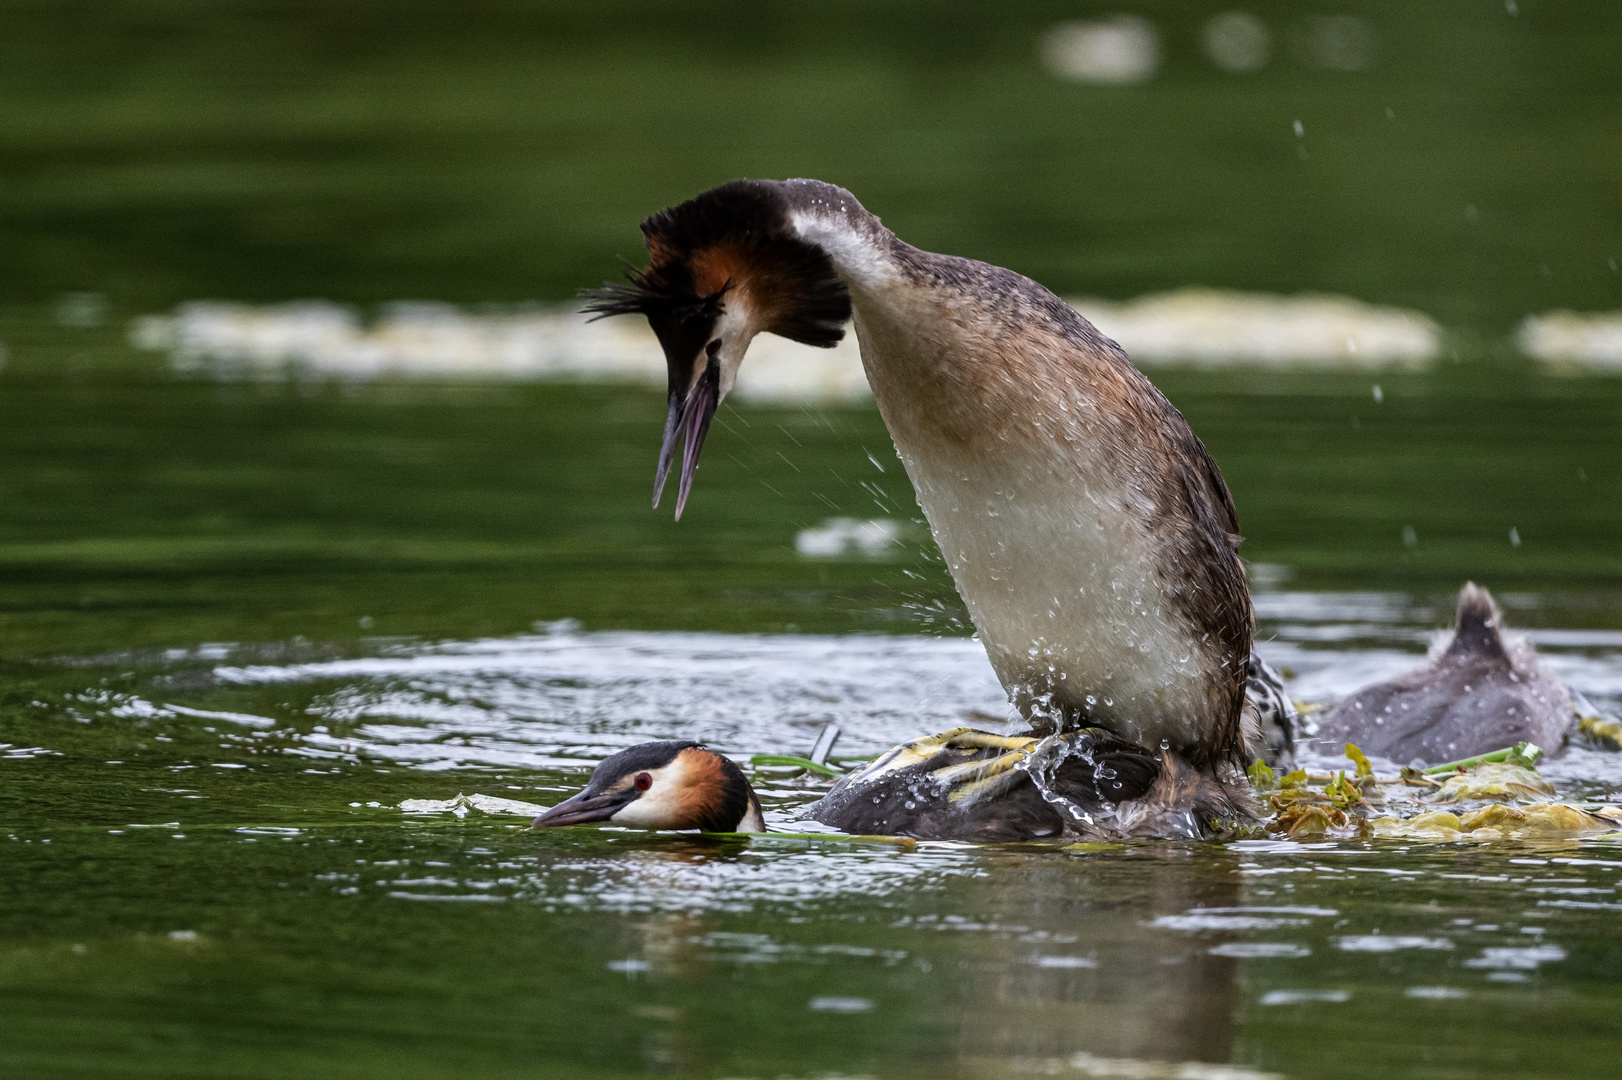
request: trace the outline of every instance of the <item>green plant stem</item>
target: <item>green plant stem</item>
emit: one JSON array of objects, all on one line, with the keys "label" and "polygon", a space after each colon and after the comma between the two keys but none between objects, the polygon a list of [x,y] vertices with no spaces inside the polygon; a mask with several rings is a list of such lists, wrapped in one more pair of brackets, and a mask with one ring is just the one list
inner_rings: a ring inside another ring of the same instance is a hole
[{"label": "green plant stem", "polygon": [[807,758],[791,755],[763,754],[750,757],[751,766],[794,766],[829,777],[838,777],[844,774],[840,770],[814,762]]},{"label": "green plant stem", "polygon": [[1542,755],[1541,749],[1527,742],[1521,742],[1511,747],[1424,769],[1423,774],[1434,775],[1488,763],[1498,763],[1506,761],[1513,756],[1524,758],[1533,765]]}]

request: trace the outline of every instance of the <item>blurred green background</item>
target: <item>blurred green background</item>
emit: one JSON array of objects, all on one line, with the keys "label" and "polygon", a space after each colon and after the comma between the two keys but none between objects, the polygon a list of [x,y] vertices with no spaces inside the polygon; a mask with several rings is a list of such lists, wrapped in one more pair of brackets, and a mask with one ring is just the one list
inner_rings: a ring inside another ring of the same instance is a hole
[{"label": "blurred green background", "polygon": [[[950,585],[924,545],[888,562],[808,563],[793,552],[794,533],[832,514],[916,516],[904,478],[867,463],[888,441],[871,407],[725,410],[687,519],[677,527],[645,506],[662,405],[648,390],[548,385],[223,386],[180,378],[125,340],[129,319],[199,298],[268,302],[313,297],[360,305],[415,298],[474,304],[564,300],[641,256],[637,223],[648,213],[731,177],[810,175],[847,185],[910,242],[1015,267],[1064,294],[1126,298],[1194,283],[1286,294],[1315,289],[1419,309],[1445,326],[1445,358],[1427,372],[1405,375],[1154,372],[1212,448],[1236,492],[1251,560],[1290,566],[1296,586],[1450,590],[1471,575],[1502,589],[1614,591],[1622,575],[1622,391],[1616,379],[1545,376],[1510,346],[1512,327],[1529,312],[1621,308],[1622,11],[1607,3],[1246,4],[1267,37],[1258,67],[1224,71],[1205,39],[1223,4],[827,2],[9,2],[0,8],[0,567],[6,576],[0,646],[9,656],[188,642],[355,634],[513,632],[544,618],[643,627],[963,629]],[[1158,63],[1142,82],[1112,86],[1057,77],[1042,55],[1053,25],[1126,12],[1158,35]]]},{"label": "blurred green background", "polygon": [[[154,308],[197,297],[487,301],[564,298],[640,252],[636,223],[649,212],[734,176],[816,176],[846,185],[912,243],[1008,265],[1067,295],[1126,296],[1193,283],[1280,292],[1324,290],[1426,310],[1448,326],[1498,331],[1529,311],[1617,307],[1622,246],[1622,13],[1612,4],[1452,0],[1446,3],[1245,3],[1271,36],[1266,65],[1246,73],[1223,71],[1204,54],[1202,32],[1224,3],[951,3],[898,0],[639,2],[154,0],[7,3],[0,38],[0,286],[14,299],[48,300],[62,290],[100,289],[119,306]],[[1039,38],[1054,23],[1127,11],[1158,28],[1161,65],[1138,85],[1096,85],[1056,78],[1039,63]],[[1352,17],[1365,28],[1352,56],[1318,55],[1315,20]]]}]

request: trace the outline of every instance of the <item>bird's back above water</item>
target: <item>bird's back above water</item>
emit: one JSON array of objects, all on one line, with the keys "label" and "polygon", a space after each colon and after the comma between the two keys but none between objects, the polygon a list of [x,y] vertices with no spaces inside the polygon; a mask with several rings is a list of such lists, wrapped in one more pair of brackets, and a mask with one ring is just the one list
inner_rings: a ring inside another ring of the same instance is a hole
[{"label": "bird's back above water", "polygon": [[812,819],[850,833],[899,834],[924,839],[995,842],[1065,839],[1116,840],[1133,837],[1199,838],[1245,820],[1249,808],[1232,790],[1168,751],[1153,751],[1095,727],[1043,737],[1001,736],[964,727],[897,746],[841,781],[806,813]]},{"label": "bird's back above water", "polygon": [[1539,665],[1531,645],[1517,635],[1505,636],[1502,615],[1488,591],[1468,582],[1458,597],[1455,631],[1443,650],[1427,664],[1390,680],[1364,688],[1338,703],[1322,720],[1314,740],[1323,751],[1337,754],[1348,740],[1367,752],[1401,763],[1440,764],[1502,749],[1523,741],[1534,742],[1546,751],[1559,751],[1573,716],[1572,696],[1563,681]]},{"label": "bird's back above water", "polygon": [[752,337],[765,330],[818,346],[837,342],[845,318],[853,317],[869,382],[932,530],[1000,680],[1037,731],[1098,727],[1149,747],[1165,747],[1204,769],[1230,772],[1248,756],[1239,724],[1252,625],[1233,504],[1216,465],[1182,417],[1116,346],[1050,291],[1019,274],[969,259],[924,252],[899,240],[847,191],[818,181],[735,181],[657,215],[643,224],[652,265],[592,301],[600,313],[643,312],[659,335],[670,371],[670,411],[660,460],[659,485],[683,442],[678,511],[685,501],[713,409],[731,386]]}]

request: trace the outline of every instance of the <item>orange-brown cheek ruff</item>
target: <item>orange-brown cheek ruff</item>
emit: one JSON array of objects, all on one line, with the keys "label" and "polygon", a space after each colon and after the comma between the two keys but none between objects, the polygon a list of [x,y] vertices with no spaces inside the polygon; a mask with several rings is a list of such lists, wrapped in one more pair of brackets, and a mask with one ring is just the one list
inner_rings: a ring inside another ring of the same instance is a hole
[{"label": "orange-brown cheek ruff", "polygon": [[668,410],[656,472],[653,504],[657,507],[679,444],[682,448],[676,512],[679,520],[688,499],[705,437],[722,393],[721,333],[742,334],[741,350],[756,331],[767,331],[807,345],[829,348],[841,341],[851,310],[850,295],[827,253],[795,236],[785,200],[775,184],[739,180],[648,218],[642,225],[651,261],[647,269],[631,272],[629,285],[612,284],[588,292],[585,310],[600,316],[640,313],[647,318],[665,353],[668,373]]},{"label": "orange-brown cheek ruff", "polygon": [[680,823],[663,827],[690,828],[719,832],[742,831],[764,831],[758,800],[740,769],[731,761],[708,750],[692,748],[682,751],[677,760],[682,782],[677,794],[675,820]]},{"label": "orange-brown cheek ruff", "polygon": [[759,803],[745,777],[735,764],[718,754],[688,742],[646,743],[615,754],[598,766],[584,790],[534,819],[535,828],[606,822],[638,828],[726,832],[737,831],[765,831]]}]

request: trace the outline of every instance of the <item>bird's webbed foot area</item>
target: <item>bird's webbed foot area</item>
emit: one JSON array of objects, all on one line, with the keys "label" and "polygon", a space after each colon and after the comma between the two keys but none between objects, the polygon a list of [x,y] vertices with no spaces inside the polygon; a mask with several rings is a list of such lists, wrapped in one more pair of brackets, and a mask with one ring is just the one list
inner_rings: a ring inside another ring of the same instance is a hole
[{"label": "bird's webbed foot area", "polygon": [[1146,794],[1162,773],[1162,755],[1100,728],[1084,728],[1076,731],[1054,734],[1040,740],[1020,765],[1044,800],[1058,810],[1072,831],[1090,832],[1104,824],[1103,819],[1113,817],[1116,805]]}]

